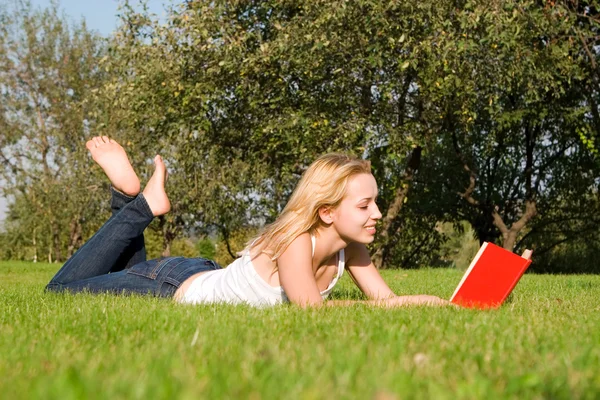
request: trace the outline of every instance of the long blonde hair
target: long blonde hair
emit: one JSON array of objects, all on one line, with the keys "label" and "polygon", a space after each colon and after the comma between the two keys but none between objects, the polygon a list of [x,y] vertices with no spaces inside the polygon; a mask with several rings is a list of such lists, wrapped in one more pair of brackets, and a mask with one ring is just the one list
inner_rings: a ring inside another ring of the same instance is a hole
[{"label": "long blonde hair", "polygon": [[281,214],[273,223],[265,227],[262,233],[249,242],[245,250],[250,250],[253,257],[263,252],[271,256],[271,260],[276,260],[298,236],[306,232],[313,234],[319,224],[319,209],[323,207],[336,208],[342,200],[345,194],[349,178],[359,174],[371,173],[370,162],[343,154],[330,153],[322,156],[315,160],[304,173]]}]

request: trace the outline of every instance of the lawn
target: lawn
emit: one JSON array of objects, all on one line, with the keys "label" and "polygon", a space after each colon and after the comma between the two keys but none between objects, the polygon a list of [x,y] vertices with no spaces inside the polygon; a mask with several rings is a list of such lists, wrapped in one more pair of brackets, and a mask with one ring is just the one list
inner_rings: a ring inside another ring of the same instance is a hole
[{"label": "lawn", "polygon": [[[600,276],[557,276],[525,274],[508,303],[498,310],[478,311],[465,309],[416,307],[388,310],[360,306],[306,310],[283,306],[267,309],[226,306],[186,306],[155,298],[52,294],[43,293],[43,286],[60,266],[14,262],[0,262],[0,397],[10,399],[166,399],[229,398],[274,399],[278,398],[327,399],[480,399],[511,398],[598,399],[600,395]],[[398,294],[428,293],[449,299],[462,274],[453,269],[425,269],[412,271],[383,271],[384,278]],[[353,299],[361,297],[346,275],[334,294],[334,298]]]}]

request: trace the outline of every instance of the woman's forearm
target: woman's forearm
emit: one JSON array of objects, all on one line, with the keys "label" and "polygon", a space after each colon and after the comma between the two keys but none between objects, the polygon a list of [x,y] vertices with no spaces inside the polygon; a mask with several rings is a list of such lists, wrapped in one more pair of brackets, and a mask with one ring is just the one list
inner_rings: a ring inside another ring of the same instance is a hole
[{"label": "woman's forearm", "polygon": [[360,304],[374,306],[382,307],[386,301],[384,298],[380,300],[331,300],[324,302],[324,305],[333,307],[340,306],[351,306]]},{"label": "woman's forearm", "polygon": [[328,306],[349,306],[361,304],[385,308],[393,308],[414,305],[426,305],[430,306],[449,305],[448,301],[435,296],[425,295],[410,295],[406,296],[396,296],[384,299],[364,300],[331,300],[324,303]]}]

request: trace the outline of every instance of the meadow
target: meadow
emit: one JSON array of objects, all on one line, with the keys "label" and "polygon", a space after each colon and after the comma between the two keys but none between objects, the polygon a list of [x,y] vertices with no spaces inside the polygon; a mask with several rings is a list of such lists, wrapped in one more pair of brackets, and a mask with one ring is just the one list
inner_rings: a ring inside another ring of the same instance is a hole
[{"label": "meadow", "polygon": [[[156,298],[53,294],[42,292],[45,284],[60,266],[56,264],[0,262],[0,397],[10,399],[218,399],[222,398],[241,399],[424,399],[596,399],[600,397],[600,275],[524,275],[508,302],[498,310],[479,311],[466,309],[414,307],[386,310],[363,306],[302,310],[288,305],[267,309],[223,305],[187,306]],[[463,274],[455,269],[383,270],[384,277],[397,294],[434,294],[448,299]],[[360,299],[360,294],[346,275],[332,297],[339,299]]]}]

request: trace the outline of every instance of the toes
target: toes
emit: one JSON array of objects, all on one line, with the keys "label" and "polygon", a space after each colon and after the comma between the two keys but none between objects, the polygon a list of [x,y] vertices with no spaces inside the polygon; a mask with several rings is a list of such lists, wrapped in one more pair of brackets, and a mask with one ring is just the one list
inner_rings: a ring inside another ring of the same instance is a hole
[{"label": "toes", "polygon": [[154,159],[155,169],[154,174],[162,179],[166,179],[167,173],[166,167],[160,155],[156,155]]},{"label": "toes", "polygon": [[154,159],[154,162],[157,169],[166,170],[163,159],[162,158],[160,155],[156,155]]},{"label": "toes", "polygon": [[86,148],[91,151],[92,150],[101,146],[109,144],[117,144],[119,143],[107,136],[95,136],[86,142]]}]

